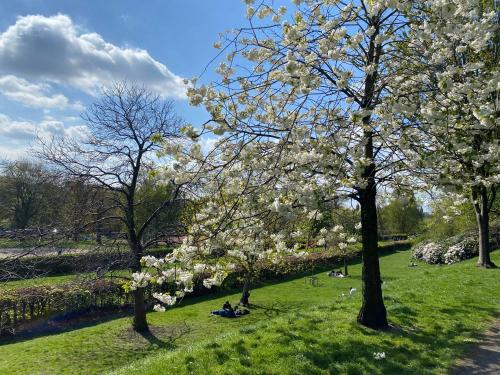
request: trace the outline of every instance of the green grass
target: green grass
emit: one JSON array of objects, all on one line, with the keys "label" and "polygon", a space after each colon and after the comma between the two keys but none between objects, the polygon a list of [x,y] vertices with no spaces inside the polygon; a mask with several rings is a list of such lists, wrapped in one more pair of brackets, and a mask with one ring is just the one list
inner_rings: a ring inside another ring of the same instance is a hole
[{"label": "green grass", "polygon": [[[141,336],[130,330],[130,318],[122,318],[57,334],[4,344],[0,349],[0,374],[100,374],[110,370],[123,374],[329,374],[443,374],[479,333],[485,330],[500,309],[500,270],[476,269],[474,260],[451,266],[429,266],[421,263],[415,268],[408,268],[409,252],[400,252],[381,258],[385,300],[390,321],[396,328],[387,332],[375,332],[359,326],[355,321],[360,302],[360,264],[350,267],[351,279],[331,279],[321,272],[318,287],[308,285],[303,277],[280,283],[269,283],[252,291],[251,301],[256,305],[249,316],[231,320],[208,316],[209,311],[219,307],[227,299],[236,302],[240,293],[223,296],[211,296],[186,300],[182,305],[165,313],[152,313],[147,315],[152,327],[152,335]],[[351,285],[359,289],[353,298],[341,297]],[[382,351],[386,352],[386,359],[375,360],[372,353]],[[500,263],[500,251],[491,254],[496,264]]]},{"label": "green grass", "polygon": [[0,282],[0,288],[5,290],[9,290],[29,287],[48,286],[52,286],[76,280],[77,275],[58,275],[60,276],[39,277],[35,278],[15,280],[6,282]]},{"label": "green grass", "polygon": [[[0,282],[0,289],[10,290],[29,287],[48,286],[54,286],[70,282],[74,282],[96,278],[96,272],[91,273],[69,274],[53,276],[37,277],[33,278],[16,280],[4,282]],[[106,273],[105,277],[126,277],[130,275],[131,271],[127,270],[117,270]]]},{"label": "green grass", "polygon": [[58,248],[79,249],[92,249],[97,247],[95,240],[83,240],[79,241],[67,240],[61,240],[55,241],[49,238],[41,242],[36,239],[26,239],[22,240],[18,239],[0,238],[0,249],[9,248],[27,248],[37,246],[42,246]]}]

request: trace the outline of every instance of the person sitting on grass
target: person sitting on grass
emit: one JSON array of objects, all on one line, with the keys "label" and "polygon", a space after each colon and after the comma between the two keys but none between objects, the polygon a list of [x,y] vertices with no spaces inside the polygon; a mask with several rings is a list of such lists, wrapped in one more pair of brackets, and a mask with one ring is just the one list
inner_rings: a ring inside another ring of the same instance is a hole
[{"label": "person sitting on grass", "polygon": [[328,276],[333,277],[343,278],[346,276],[341,272],[343,271],[339,271],[333,270],[328,273]]},{"label": "person sitting on grass", "polygon": [[250,311],[246,309],[240,310],[238,306],[237,306],[233,309],[231,305],[226,301],[227,302],[223,305],[223,309],[211,311],[211,315],[215,315],[223,317],[232,318],[233,318],[249,314],[251,312]]},{"label": "person sitting on grass", "polygon": [[215,310],[211,312],[211,315],[217,315],[223,317],[232,318],[236,317],[235,311],[232,308],[231,310],[227,309],[218,309],[220,310]]}]

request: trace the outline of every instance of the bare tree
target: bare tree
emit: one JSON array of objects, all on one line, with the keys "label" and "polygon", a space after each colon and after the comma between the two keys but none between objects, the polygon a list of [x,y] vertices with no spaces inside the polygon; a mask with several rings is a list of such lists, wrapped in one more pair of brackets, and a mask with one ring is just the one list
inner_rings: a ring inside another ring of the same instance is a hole
[{"label": "bare tree", "polygon": [[[140,219],[136,212],[138,206],[144,204],[137,194],[142,180],[153,167],[153,160],[160,147],[160,139],[175,140],[180,138],[179,128],[180,120],[175,114],[172,103],[140,86],[123,82],[104,90],[100,99],[88,108],[82,118],[86,121],[89,135],[84,139],[72,139],[54,138],[50,141],[40,140],[40,149],[36,153],[39,157],[53,165],[68,176],[84,179],[109,191],[114,205],[106,208],[106,212],[100,212],[99,222],[110,220],[119,220],[124,224],[128,246],[133,259],[130,267],[132,272],[140,272],[142,268],[140,261],[146,249],[157,243],[158,237],[144,236],[158,215],[172,206],[180,199],[180,186],[172,183],[173,189],[169,189],[161,201],[150,207],[148,214]],[[139,288],[133,292],[134,302],[134,310],[133,327],[136,331],[143,332],[148,330],[144,290]]]}]

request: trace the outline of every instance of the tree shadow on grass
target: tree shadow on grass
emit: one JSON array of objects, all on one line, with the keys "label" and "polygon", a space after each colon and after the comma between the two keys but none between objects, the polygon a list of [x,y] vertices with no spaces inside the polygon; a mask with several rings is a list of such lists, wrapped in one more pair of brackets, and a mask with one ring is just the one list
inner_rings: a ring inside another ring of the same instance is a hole
[{"label": "tree shadow on grass", "polygon": [[5,336],[0,338],[0,346],[21,342],[41,337],[45,337],[94,326],[99,324],[126,317],[131,316],[132,312],[130,309],[113,309],[108,311],[75,312],[71,313],[71,318],[66,318],[66,314],[34,322],[30,326],[24,327],[21,332],[10,336]]},{"label": "tree shadow on grass", "polygon": [[[423,330],[413,330],[406,325],[410,322],[415,323],[416,312],[408,306],[398,306],[391,310],[391,316],[403,324],[382,332],[374,331],[359,325],[353,322],[350,330],[354,335],[373,336],[384,336],[375,343],[370,343],[371,340],[353,339],[336,341],[334,337],[330,339],[324,336],[312,334],[314,330],[311,325],[305,324],[293,327],[293,334],[288,334],[284,326],[277,329],[284,341],[288,343],[295,340],[302,341],[303,345],[298,346],[306,348],[301,354],[305,357],[303,372],[314,373],[319,369],[330,373],[391,374],[416,374],[423,375],[435,373],[437,367],[443,366],[443,358],[436,354],[440,350],[446,349],[454,353],[461,353],[470,346],[461,340],[456,340],[458,336],[478,337],[482,334],[475,329],[459,322],[450,327],[445,328],[445,324],[439,324],[440,312],[436,314],[436,324],[434,328]],[[472,307],[456,308],[458,309],[446,308],[450,320],[457,320]],[[417,344],[413,346],[393,345],[400,339],[407,339]],[[495,309],[481,308],[484,312],[491,316],[495,316]],[[385,358],[377,360],[374,355],[379,352],[387,353]]]},{"label": "tree shadow on grass", "polygon": [[[13,336],[0,337],[0,346],[29,340],[41,337],[54,335],[94,326],[131,315],[131,309],[114,309],[110,311],[94,311],[90,314],[87,312],[72,312],[71,314],[76,315],[76,319],[67,319],[60,319],[60,316],[34,322],[28,329],[24,330]],[[192,296],[182,300],[178,306],[187,306],[214,299],[225,297],[239,292],[241,288],[231,288],[229,289],[216,289],[212,292],[201,296]],[[276,285],[303,278],[311,275],[311,271],[306,271],[272,280],[259,281],[252,289],[258,289],[262,287]],[[287,312],[299,306],[278,306],[280,303],[272,303],[268,305],[254,305],[251,307],[261,308],[265,311],[265,315],[269,317],[275,316],[281,313]],[[335,266],[340,267],[338,263],[329,265],[314,267],[314,276],[330,270]],[[390,250],[379,253],[381,257],[387,256],[404,250]],[[362,261],[358,256],[348,261],[350,266],[358,264]],[[361,277],[358,275],[349,277],[353,280],[359,280]],[[383,280],[392,280],[392,278],[387,277]]]},{"label": "tree shadow on grass", "polygon": [[177,347],[176,341],[188,334],[192,332],[192,329],[185,320],[182,324],[174,326],[161,326],[151,325],[149,330],[145,332],[134,332],[132,328],[128,328],[123,339],[130,340],[137,340],[139,336],[146,340],[149,344],[158,348],[170,350],[176,349]]},{"label": "tree shadow on grass", "polygon": [[264,314],[268,317],[274,317],[278,315],[290,312],[290,311],[298,309],[302,305],[299,303],[295,303],[279,301],[274,301],[269,303],[253,304],[249,305],[252,310],[262,310]]}]

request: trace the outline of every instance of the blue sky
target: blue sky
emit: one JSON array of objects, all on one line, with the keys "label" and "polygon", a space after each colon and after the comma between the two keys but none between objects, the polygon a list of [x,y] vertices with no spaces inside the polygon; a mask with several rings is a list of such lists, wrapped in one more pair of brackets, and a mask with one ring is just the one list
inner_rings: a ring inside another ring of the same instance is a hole
[{"label": "blue sky", "polygon": [[[24,157],[35,132],[44,135],[60,133],[77,136],[82,130],[83,123],[79,116],[86,106],[94,100],[98,87],[112,81],[126,78],[144,82],[175,100],[177,112],[187,121],[196,125],[206,120],[207,116],[202,109],[190,107],[182,96],[182,79],[198,76],[217,52],[212,46],[221,31],[246,25],[245,6],[241,0],[150,0],[146,1],[90,0],[85,1],[67,0],[18,0],[2,2],[0,6],[0,159]],[[204,80],[215,78],[212,66],[204,76]]]}]

